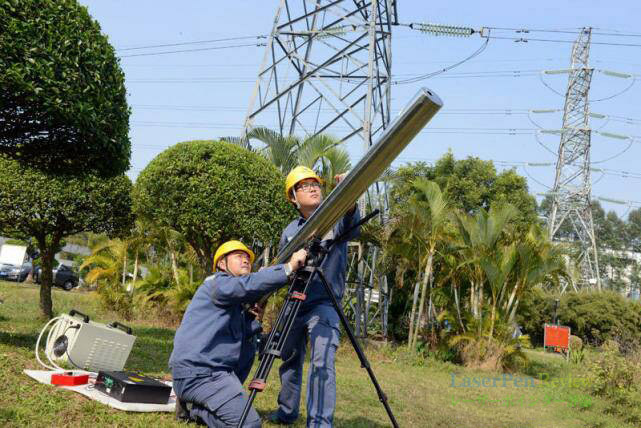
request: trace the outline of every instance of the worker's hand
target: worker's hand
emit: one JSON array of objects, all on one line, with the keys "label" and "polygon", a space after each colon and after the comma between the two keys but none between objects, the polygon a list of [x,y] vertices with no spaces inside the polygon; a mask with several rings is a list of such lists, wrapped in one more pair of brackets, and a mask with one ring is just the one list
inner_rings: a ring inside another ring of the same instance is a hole
[{"label": "worker's hand", "polygon": [[340,184],[341,181],[346,177],[347,173],[344,173],[336,175],[335,174],[334,178],[336,185]]},{"label": "worker's hand", "polygon": [[264,307],[259,305],[260,304],[255,304],[249,309],[249,313],[253,314],[256,317],[254,318],[260,322],[261,322],[264,315]]},{"label": "worker's hand", "polygon": [[302,249],[297,251],[290,257],[289,264],[293,272],[304,266],[306,259],[307,255],[307,251],[304,249]]},{"label": "worker's hand", "polygon": [[[343,173],[341,174],[335,175],[334,178],[336,185],[340,184],[340,182],[342,182],[347,175],[349,173]],[[352,208],[349,209],[348,214],[351,215],[354,213],[357,207],[356,203]]]}]

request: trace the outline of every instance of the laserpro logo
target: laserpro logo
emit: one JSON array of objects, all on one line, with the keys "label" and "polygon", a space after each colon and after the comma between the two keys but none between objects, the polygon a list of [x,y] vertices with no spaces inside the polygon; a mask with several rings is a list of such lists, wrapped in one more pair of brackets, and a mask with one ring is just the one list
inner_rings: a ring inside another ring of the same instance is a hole
[{"label": "laserpro logo", "polygon": [[588,382],[587,378],[569,376],[558,378],[550,378],[549,373],[538,373],[537,378],[529,376],[515,376],[506,373],[499,376],[462,376],[454,373],[450,373],[451,377],[450,387],[457,388],[505,388],[509,387],[524,388],[549,387],[556,387],[579,388],[588,386]]},{"label": "laserpro logo", "polygon": [[592,398],[584,392],[589,383],[586,378],[576,377],[551,378],[548,373],[539,373],[536,377],[528,376],[515,376],[511,374],[505,374],[494,376],[466,376],[450,372],[450,396],[452,404],[473,403],[481,405],[533,407],[557,402],[566,404],[574,408],[589,408],[593,403]]}]

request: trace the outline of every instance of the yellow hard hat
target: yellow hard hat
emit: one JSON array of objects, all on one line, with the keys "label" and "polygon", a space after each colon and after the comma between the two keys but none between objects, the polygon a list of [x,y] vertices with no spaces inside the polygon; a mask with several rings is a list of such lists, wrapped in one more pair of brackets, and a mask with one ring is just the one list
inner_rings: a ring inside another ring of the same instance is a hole
[{"label": "yellow hard hat", "polygon": [[303,166],[298,166],[293,169],[289,173],[286,178],[285,189],[286,198],[289,200],[290,194],[291,189],[299,182],[305,179],[312,178],[316,179],[320,183],[322,183],[322,179],[311,169],[307,167]]},{"label": "yellow hard hat", "polygon": [[219,247],[216,251],[214,257],[214,268],[216,268],[219,259],[223,257],[227,254],[239,250],[244,252],[249,255],[250,259],[250,263],[253,263],[255,258],[255,254],[241,242],[237,240],[232,240],[226,242]]}]

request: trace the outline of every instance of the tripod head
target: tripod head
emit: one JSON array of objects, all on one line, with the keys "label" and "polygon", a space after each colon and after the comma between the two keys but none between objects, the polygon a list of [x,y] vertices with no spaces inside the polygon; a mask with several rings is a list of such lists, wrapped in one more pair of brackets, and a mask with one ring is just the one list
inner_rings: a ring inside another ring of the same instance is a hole
[{"label": "tripod head", "polygon": [[313,266],[319,267],[327,253],[330,251],[333,246],[346,241],[348,236],[356,229],[368,222],[373,218],[380,213],[380,209],[376,209],[363,218],[357,223],[348,229],[342,232],[342,234],[337,237],[330,239],[322,240],[318,237],[314,237],[308,241],[304,248],[307,250],[308,254],[305,265],[310,267]]}]

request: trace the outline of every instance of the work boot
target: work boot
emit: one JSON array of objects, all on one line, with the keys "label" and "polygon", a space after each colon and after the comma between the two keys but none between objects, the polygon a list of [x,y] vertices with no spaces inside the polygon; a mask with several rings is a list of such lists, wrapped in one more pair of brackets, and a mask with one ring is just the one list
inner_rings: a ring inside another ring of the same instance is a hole
[{"label": "work boot", "polygon": [[184,422],[190,421],[191,419],[190,415],[190,411],[187,406],[187,403],[181,400],[177,397],[176,396],[175,416],[176,420]]},{"label": "work boot", "polygon": [[276,424],[285,425],[293,425],[294,422],[289,422],[284,420],[279,417],[278,412],[279,411],[276,411],[268,415],[267,420],[272,423]]}]

